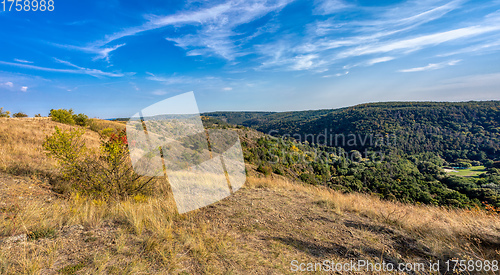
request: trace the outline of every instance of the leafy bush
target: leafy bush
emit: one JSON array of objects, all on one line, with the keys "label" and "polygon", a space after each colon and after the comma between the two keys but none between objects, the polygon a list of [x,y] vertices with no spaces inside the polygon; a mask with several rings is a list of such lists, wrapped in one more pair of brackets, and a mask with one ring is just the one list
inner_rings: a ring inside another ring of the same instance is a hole
[{"label": "leafy bush", "polygon": [[28,117],[28,115],[22,112],[17,112],[19,113],[15,113],[14,112],[13,117],[17,118]]},{"label": "leafy bush", "polygon": [[64,109],[51,109],[49,115],[54,121],[66,124],[72,125],[87,126],[88,124],[88,116],[82,113],[78,114],[74,114],[73,110],[71,109],[68,110]]},{"label": "leafy bush", "polygon": [[145,194],[149,191],[150,183],[153,179],[142,177],[134,173],[128,157],[128,152],[126,135],[123,131],[117,135],[111,135],[110,139],[103,136],[99,150],[92,150],[86,147],[83,138],[84,130],[77,130],[63,131],[56,127],[56,132],[51,136],[46,138],[43,146],[47,150],[49,155],[57,159],[60,166],[63,178],[71,184],[72,190],[90,197],[107,200],[112,199],[124,199],[128,197],[132,197],[138,194]]},{"label": "leafy bush", "polygon": [[314,174],[308,173],[302,173],[300,176],[300,178],[303,182],[315,185],[319,184]]},{"label": "leafy bush", "polygon": [[51,109],[49,115],[52,119],[54,121],[66,124],[72,125],[76,124],[75,123],[73,116],[73,111],[72,109],[68,110],[64,109],[60,109],[54,110],[56,109]]},{"label": "leafy bush", "polygon": [[76,125],[83,126],[87,126],[88,122],[88,116],[82,113],[81,113],[77,115],[73,115],[73,120],[75,121]]},{"label": "leafy bush", "polygon": [[0,117],[8,117],[6,118],[10,117],[10,112],[8,111],[3,111],[3,107],[0,107]]}]

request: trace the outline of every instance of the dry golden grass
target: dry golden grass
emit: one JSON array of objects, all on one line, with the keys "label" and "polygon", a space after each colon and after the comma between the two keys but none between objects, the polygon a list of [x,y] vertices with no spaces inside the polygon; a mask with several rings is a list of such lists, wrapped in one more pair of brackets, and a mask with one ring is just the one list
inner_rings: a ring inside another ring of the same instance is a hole
[{"label": "dry golden grass", "polygon": [[[55,132],[55,126],[60,128],[66,130],[78,127],[79,126],[71,126],[51,121],[50,118],[0,118],[0,171],[2,171],[17,175],[34,175],[47,174],[54,170],[56,161],[47,157],[41,146],[47,136]],[[97,147],[99,143],[99,136],[97,133],[87,130],[84,136],[89,147]]]},{"label": "dry golden grass", "polygon": [[[81,250],[81,254],[86,256],[85,265],[81,268],[82,274],[125,272],[124,266],[131,272],[156,273],[219,273],[232,267],[241,271],[253,266],[240,266],[246,257],[258,259],[263,266],[273,266],[258,247],[243,249],[246,245],[237,239],[235,233],[230,229],[211,224],[205,215],[206,209],[198,210],[182,215],[177,215],[173,197],[165,193],[163,196],[149,197],[138,196],[129,200],[112,203],[86,199],[75,195],[70,199],[58,199],[50,203],[33,201],[19,208],[14,219],[1,219],[0,224],[0,235],[5,236],[27,234],[36,230],[54,229],[59,232],[76,225],[82,225],[87,231],[98,230],[107,224],[116,225],[111,234],[114,244],[98,253]],[[500,221],[498,216],[492,216],[480,211],[475,212],[434,207],[408,205],[383,201],[371,196],[356,194],[343,194],[324,188],[309,186],[280,179],[250,177],[245,188],[248,192],[268,190],[290,197],[289,206],[294,207],[294,194],[309,196],[310,200],[331,212],[332,218],[338,215],[353,219],[352,215],[365,217],[377,224],[384,224],[407,233],[429,247],[433,254],[453,256],[469,259],[499,259],[498,247],[483,246],[484,242],[499,237]],[[45,270],[59,270],[66,266],[76,266],[79,262],[62,262],[55,257],[70,246],[79,245],[83,242],[66,238],[62,234],[54,239],[43,240],[40,245],[34,244],[23,250],[21,245],[13,244],[18,249],[6,248],[0,255],[0,267],[6,273],[38,274]],[[252,231],[244,230],[245,234],[269,234],[265,227],[253,227]],[[376,244],[379,237],[372,232],[358,236]],[[273,249],[286,251],[287,246],[272,244]],[[316,227],[311,227],[307,233],[317,237]],[[223,201],[216,204],[215,211],[228,203]],[[293,257],[304,257],[294,251]],[[229,204],[234,208],[238,208],[237,204]],[[235,219],[226,215],[223,219]],[[255,214],[242,212],[251,217]],[[246,215],[242,214],[241,219],[246,220]],[[286,209],[276,210],[285,213]],[[120,267],[120,261],[126,265]],[[285,235],[291,232],[280,232]],[[252,261],[251,265],[259,263]]]},{"label": "dry golden grass", "polygon": [[104,129],[109,128],[114,129],[116,133],[117,132],[124,130],[126,126],[126,122],[120,122],[112,121],[97,119],[93,118],[95,119],[90,119],[88,123],[89,123],[91,129],[97,132],[99,132],[103,130]]},{"label": "dry golden grass", "polygon": [[[268,188],[290,190],[302,193],[309,193],[314,195],[318,203],[322,204],[340,214],[347,212],[355,213],[386,224],[394,226],[412,234],[420,239],[424,239],[426,243],[432,246],[433,250],[440,254],[445,254],[452,250],[461,251],[475,256],[480,259],[500,258],[500,247],[494,247],[500,243],[500,216],[480,209],[468,210],[422,205],[407,204],[382,200],[378,197],[365,194],[355,193],[346,194],[324,187],[317,187],[289,181],[285,179],[278,180],[269,178],[260,179],[250,178],[247,182],[247,186],[260,188],[264,187]],[[490,248],[479,247],[482,245]]]}]

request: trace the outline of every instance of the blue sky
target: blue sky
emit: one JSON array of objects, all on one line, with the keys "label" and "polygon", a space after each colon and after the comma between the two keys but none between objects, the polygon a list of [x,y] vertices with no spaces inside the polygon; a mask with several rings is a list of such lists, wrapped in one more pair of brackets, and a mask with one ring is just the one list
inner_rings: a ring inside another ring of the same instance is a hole
[{"label": "blue sky", "polygon": [[51,108],[72,108],[93,117],[126,117],[151,104],[180,93],[194,91],[201,111],[232,110],[264,110],[277,111],[334,108],[369,102],[410,100],[441,101],[500,100],[500,1],[428,0],[411,1],[327,0],[305,1],[280,0],[270,1],[249,0],[239,1],[64,1],[54,0],[54,11],[0,11],[0,107],[13,112],[22,111],[30,115],[39,113],[46,115]]}]

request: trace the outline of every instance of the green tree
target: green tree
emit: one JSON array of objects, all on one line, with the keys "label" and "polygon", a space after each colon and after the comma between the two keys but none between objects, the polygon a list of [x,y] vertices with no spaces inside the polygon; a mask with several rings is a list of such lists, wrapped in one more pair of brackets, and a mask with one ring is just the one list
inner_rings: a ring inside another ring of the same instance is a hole
[{"label": "green tree", "polygon": [[28,117],[28,115],[22,112],[17,112],[19,113],[15,113],[14,112],[13,117],[18,118]]},{"label": "green tree", "polygon": [[112,135],[108,138],[103,136],[99,150],[93,150],[86,147],[83,137],[84,130],[82,129],[63,131],[56,126],[56,132],[51,136],[46,139],[43,145],[48,155],[57,159],[64,179],[71,184],[71,188],[75,191],[94,198],[105,199],[105,200],[122,199],[139,194],[144,194],[150,191],[150,183],[154,178],[152,177],[148,178],[137,175],[133,170],[128,154],[127,141],[125,131],[117,135]]},{"label": "green tree", "polygon": [[71,109],[68,110],[64,109],[51,109],[49,115],[52,119],[54,121],[62,123],[71,125],[75,125],[75,121],[73,117],[73,110]]},{"label": "green tree", "polygon": [[73,120],[75,121],[76,125],[83,126],[87,126],[88,122],[88,116],[82,113],[81,113],[77,115],[73,115]]},{"label": "green tree", "polygon": [[0,107],[0,117],[8,117],[6,118],[10,117],[10,112],[8,111],[3,111],[3,107]]}]

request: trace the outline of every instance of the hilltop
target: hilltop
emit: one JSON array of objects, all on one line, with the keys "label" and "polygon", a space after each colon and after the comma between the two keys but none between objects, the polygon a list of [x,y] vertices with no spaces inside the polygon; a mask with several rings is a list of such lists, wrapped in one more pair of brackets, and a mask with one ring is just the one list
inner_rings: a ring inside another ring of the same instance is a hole
[{"label": "hilltop", "polygon": [[[265,133],[279,136],[288,135],[296,138],[303,142],[316,143],[329,146],[340,146],[361,151],[376,146],[362,140],[365,135],[373,134],[390,135],[395,137],[393,146],[399,153],[414,154],[425,152],[434,152],[449,162],[455,162],[461,159],[466,159],[479,161],[496,160],[500,159],[500,101],[472,101],[468,102],[391,102],[362,104],[350,107],[338,109],[285,112],[217,112],[203,114],[233,124],[237,124],[253,128]],[[323,134],[326,129],[326,136],[342,135],[347,136],[351,134],[356,135],[356,141],[352,144],[331,142],[329,138],[325,141],[317,138],[319,134]]]},{"label": "hilltop", "polygon": [[[81,130],[81,126],[70,126],[44,119],[0,119],[0,152],[1,160],[0,185],[2,190],[0,235],[0,272],[7,274],[84,274],[107,273],[111,274],[138,273],[206,274],[221,273],[274,274],[291,273],[291,261],[306,262],[320,262],[327,260],[341,262],[364,260],[374,263],[415,263],[441,260],[441,269],[446,268],[442,261],[452,258],[466,259],[499,260],[500,256],[496,250],[500,244],[500,223],[497,215],[479,209],[462,210],[385,201],[367,194],[346,194],[321,186],[315,186],[272,173],[265,176],[256,165],[247,164],[248,179],[244,187],[232,196],[207,207],[182,215],[176,214],[172,195],[136,197],[124,201],[112,202],[90,200],[64,192],[56,163],[45,155],[41,146],[46,136],[52,134],[55,127]],[[237,129],[243,142],[257,149],[263,134],[248,129]],[[88,146],[99,146],[99,135],[88,128],[84,136]],[[124,125],[101,121],[93,121],[103,129],[114,127],[120,129]]]}]

